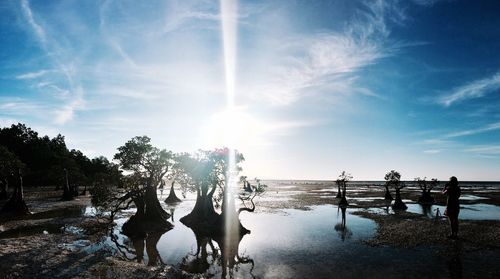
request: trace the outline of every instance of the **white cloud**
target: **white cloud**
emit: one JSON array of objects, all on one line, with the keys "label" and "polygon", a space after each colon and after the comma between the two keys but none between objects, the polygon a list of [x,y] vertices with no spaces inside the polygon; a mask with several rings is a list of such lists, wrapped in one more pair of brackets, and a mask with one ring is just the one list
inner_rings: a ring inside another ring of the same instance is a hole
[{"label": "white cloud", "polygon": [[465,100],[483,97],[487,94],[495,91],[500,90],[500,72],[496,72],[493,76],[485,78],[478,80],[472,81],[455,89],[449,94],[439,97],[438,102],[440,104],[447,107],[457,102],[465,101]]}]

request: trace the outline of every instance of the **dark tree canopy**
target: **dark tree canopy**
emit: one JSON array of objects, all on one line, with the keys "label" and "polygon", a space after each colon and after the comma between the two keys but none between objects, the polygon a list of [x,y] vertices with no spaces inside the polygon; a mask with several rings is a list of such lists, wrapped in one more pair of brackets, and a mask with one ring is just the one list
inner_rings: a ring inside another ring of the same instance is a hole
[{"label": "dark tree canopy", "polygon": [[102,174],[106,174],[107,178],[114,176],[115,182],[119,177],[118,167],[103,157],[99,157],[91,160],[80,151],[75,149],[71,150],[67,148],[64,136],[60,134],[53,138],[46,136],[41,136],[35,131],[23,124],[19,123],[10,127],[0,128],[0,145],[8,149],[19,158],[19,159],[26,167],[23,173],[24,183],[29,186],[54,185],[60,186],[65,185],[65,168],[68,172],[70,183],[74,185],[90,185],[95,183],[97,179],[102,177]]},{"label": "dark tree canopy", "polygon": [[136,173],[147,179],[147,186],[156,187],[158,186],[163,178],[169,170],[172,164],[173,155],[171,151],[169,151],[155,147],[150,143],[151,139],[146,136],[137,136],[128,141],[122,146],[118,148],[119,153],[115,154],[114,159],[118,160],[122,169]]}]

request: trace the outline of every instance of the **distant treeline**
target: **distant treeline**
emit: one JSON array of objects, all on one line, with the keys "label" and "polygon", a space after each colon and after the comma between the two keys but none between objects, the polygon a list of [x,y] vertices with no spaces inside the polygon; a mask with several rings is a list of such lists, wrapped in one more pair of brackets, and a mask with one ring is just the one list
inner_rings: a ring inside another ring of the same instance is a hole
[{"label": "distant treeline", "polygon": [[[0,128],[0,147],[4,152],[15,155],[16,159],[22,162],[21,167],[24,184],[28,186],[53,185],[57,187],[65,185],[65,169],[68,173],[71,184],[84,185],[91,185],[97,182],[105,181],[118,183],[121,175],[118,166],[102,156],[90,159],[79,150],[73,149],[69,150],[66,145],[64,136],[59,134],[55,137],[41,136],[35,131],[23,124],[19,123],[10,127]],[[2,162],[13,159],[0,158],[0,164],[8,165],[8,162]],[[1,175],[15,175],[16,170],[12,170],[7,173],[0,174]]]}]

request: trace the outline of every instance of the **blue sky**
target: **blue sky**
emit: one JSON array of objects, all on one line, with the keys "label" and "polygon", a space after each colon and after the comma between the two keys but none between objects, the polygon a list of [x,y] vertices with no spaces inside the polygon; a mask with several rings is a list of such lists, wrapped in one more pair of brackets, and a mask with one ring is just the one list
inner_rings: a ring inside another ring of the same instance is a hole
[{"label": "blue sky", "polygon": [[0,126],[23,122],[43,134],[65,134],[69,148],[78,148],[90,156],[104,155],[111,157],[119,146],[135,135],[149,135],[157,146],[177,151],[190,151],[222,145],[226,125],[239,124],[230,131],[237,137],[238,148],[246,156],[245,175],[267,178],[335,179],[342,170],[350,171],[356,179],[383,179],[384,173],[392,169],[398,169],[406,180],[424,176],[445,179],[455,174],[460,180],[500,180],[500,3],[496,1],[240,1],[237,5],[237,36],[235,109],[226,111],[222,34],[218,1],[39,1],[21,0],[0,2]]}]

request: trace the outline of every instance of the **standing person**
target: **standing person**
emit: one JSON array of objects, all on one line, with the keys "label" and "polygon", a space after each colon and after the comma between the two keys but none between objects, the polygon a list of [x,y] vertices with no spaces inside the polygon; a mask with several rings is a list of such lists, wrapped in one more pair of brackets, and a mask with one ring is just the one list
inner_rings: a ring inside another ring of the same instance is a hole
[{"label": "standing person", "polygon": [[459,202],[459,198],[461,193],[461,189],[458,185],[458,181],[456,177],[452,176],[449,181],[446,185],[443,191],[443,194],[447,195],[447,204],[446,208],[445,213],[449,220],[451,229],[451,234],[447,237],[455,240],[458,236],[458,217],[460,209]]}]

